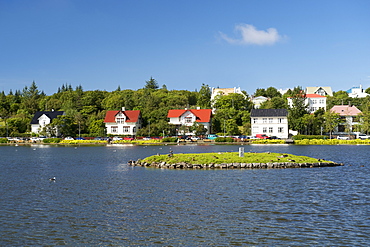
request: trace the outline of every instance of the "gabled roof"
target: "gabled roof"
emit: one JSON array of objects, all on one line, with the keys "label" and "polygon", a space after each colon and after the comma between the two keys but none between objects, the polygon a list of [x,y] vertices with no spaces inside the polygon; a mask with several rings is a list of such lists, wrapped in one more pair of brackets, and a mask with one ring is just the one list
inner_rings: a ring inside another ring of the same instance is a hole
[{"label": "gabled roof", "polygon": [[331,88],[332,87],[306,87],[305,91],[307,95],[308,94],[311,94],[316,93],[319,89],[323,89],[326,93],[327,95],[332,96],[333,96],[333,92]]},{"label": "gabled roof", "polygon": [[331,110],[332,112],[337,113],[341,116],[355,116],[361,113],[362,113],[356,106],[342,105],[336,105],[331,108]]},{"label": "gabled roof", "polygon": [[106,114],[104,121],[104,123],[110,123],[115,122],[115,117],[119,112],[123,113],[126,117],[126,121],[124,122],[137,122],[139,118],[140,114],[140,110],[125,111],[117,110],[115,111],[107,111]]},{"label": "gabled roof", "polygon": [[210,109],[188,109],[190,110],[183,109],[179,109],[177,110],[169,110],[167,117],[170,118],[177,118],[183,115],[184,113],[189,112],[190,112],[196,116],[196,122],[205,122],[207,123],[211,121],[212,110]]},{"label": "gabled roof", "polygon": [[253,109],[252,108],[250,117],[280,117],[278,116],[284,117],[288,116],[288,110],[286,109]]},{"label": "gabled roof", "polygon": [[64,115],[64,111],[37,111],[31,121],[31,124],[39,124],[39,123],[38,119],[43,115],[45,115],[51,120],[55,118],[60,115]]}]

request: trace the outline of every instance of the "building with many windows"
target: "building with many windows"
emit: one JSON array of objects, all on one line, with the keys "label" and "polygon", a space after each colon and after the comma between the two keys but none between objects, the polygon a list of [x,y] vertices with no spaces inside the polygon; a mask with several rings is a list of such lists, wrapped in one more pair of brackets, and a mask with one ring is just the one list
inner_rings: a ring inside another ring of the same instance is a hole
[{"label": "building with many windows", "polygon": [[256,136],[258,134],[265,134],[268,136],[275,136],[283,139],[287,139],[289,135],[288,122],[288,109],[251,109],[251,126],[252,136]]}]

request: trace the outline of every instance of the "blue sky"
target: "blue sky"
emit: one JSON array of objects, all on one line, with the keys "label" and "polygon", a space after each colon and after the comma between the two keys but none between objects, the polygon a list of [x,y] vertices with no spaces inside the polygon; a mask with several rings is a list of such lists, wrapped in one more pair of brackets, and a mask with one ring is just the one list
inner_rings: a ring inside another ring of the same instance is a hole
[{"label": "blue sky", "polygon": [[370,87],[370,1],[364,0],[314,0],[310,1],[280,0],[263,1],[251,0],[189,0],[185,1],[157,0],[0,0],[0,91],[20,90],[35,81],[39,89],[49,95],[55,93],[62,84],[81,85],[84,90],[102,90],[113,91],[119,86],[123,89],[138,89],[144,87],[145,81],[153,77],[161,87],[164,83],[170,89],[198,90],[203,83],[213,87],[239,87],[252,95],[257,88],[292,88],[296,86],[331,86],[334,91],[346,90],[353,86]]}]

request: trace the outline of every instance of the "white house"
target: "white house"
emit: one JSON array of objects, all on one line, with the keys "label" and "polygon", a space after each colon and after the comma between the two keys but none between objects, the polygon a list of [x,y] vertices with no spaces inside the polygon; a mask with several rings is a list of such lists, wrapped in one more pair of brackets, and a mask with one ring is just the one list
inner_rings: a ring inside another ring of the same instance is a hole
[{"label": "white house", "polygon": [[202,124],[207,130],[207,134],[209,134],[211,129],[211,124],[212,110],[210,109],[177,109],[175,110],[169,110],[168,115],[169,120],[169,124],[171,124],[177,126],[178,132],[180,132],[180,134],[192,135],[195,133],[187,131],[180,131],[182,125],[188,127],[193,126],[194,123]]},{"label": "white house", "polygon": [[345,92],[347,92],[349,97],[356,98],[364,98],[369,95],[365,91],[362,87],[362,85],[358,86],[360,87],[353,87],[350,89]]},{"label": "white house", "polygon": [[[317,110],[319,109],[323,109],[326,110],[326,97],[318,94],[305,94],[305,105],[308,105],[307,110],[309,113],[313,113]],[[289,97],[288,100],[288,105],[291,107],[293,107],[293,98]]]},{"label": "white house", "polygon": [[305,92],[307,94],[317,94],[323,96],[333,96],[333,92],[331,88],[332,87],[306,87]]},{"label": "white house", "polygon": [[122,110],[111,111],[107,111],[104,121],[106,127],[107,133],[107,134],[120,135],[126,135],[135,136],[138,129],[140,129],[142,125],[141,113],[140,110],[136,110],[126,111],[124,107],[123,106]]},{"label": "white house", "polygon": [[42,129],[52,122],[52,120],[58,117],[59,116],[64,115],[64,111],[39,111],[37,112],[36,112],[30,124],[31,124],[31,132],[37,134],[44,130]]},{"label": "white house", "polygon": [[259,96],[257,97],[252,98],[252,102],[254,106],[255,109],[258,109],[262,103],[270,99],[268,97],[260,96]]},{"label": "white house", "polygon": [[287,139],[289,135],[288,122],[288,109],[251,109],[251,131],[253,136],[256,136],[258,134],[265,134],[268,136],[275,136],[283,139]]},{"label": "white house", "polygon": [[359,116],[362,112],[355,106],[347,105],[335,105],[329,110],[332,112],[339,114],[340,118],[340,122],[335,132],[340,132],[338,133],[346,132],[346,134],[349,130],[349,132],[358,131],[353,129],[355,126],[360,124],[360,120]]},{"label": "white house", "polygon": [[241,91],[240,87],[235,87],[233,88],[212,88],[211,91],[211,102],[217,97],[215,96],[222,95],[227,95],[232,93],[236,93],[241,94],[246,98],[248,97]]}]

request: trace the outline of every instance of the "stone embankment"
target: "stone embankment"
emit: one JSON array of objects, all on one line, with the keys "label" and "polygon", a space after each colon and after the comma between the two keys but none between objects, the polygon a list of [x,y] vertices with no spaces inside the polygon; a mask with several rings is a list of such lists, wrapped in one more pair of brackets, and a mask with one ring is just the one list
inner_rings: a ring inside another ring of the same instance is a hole
[{"label": "stone embankment", "polygon": [[127,164],[131,166],[150,167],[158,168],[177,169],[269,169],[276,168],[274,169],[295,168],[304,168],[323,167],[327,167],[342,166],[343,164],[336,163],[330,162],[306,163],[283,162],[277,163],[279,162],[273,163],[233,163],[211,164],[193,164],[182,162],[183,163],[170,164],[165,162],[155,163],[157,162],[150,163],[142,162],[141,160],[135,161],[130,160]]}]

